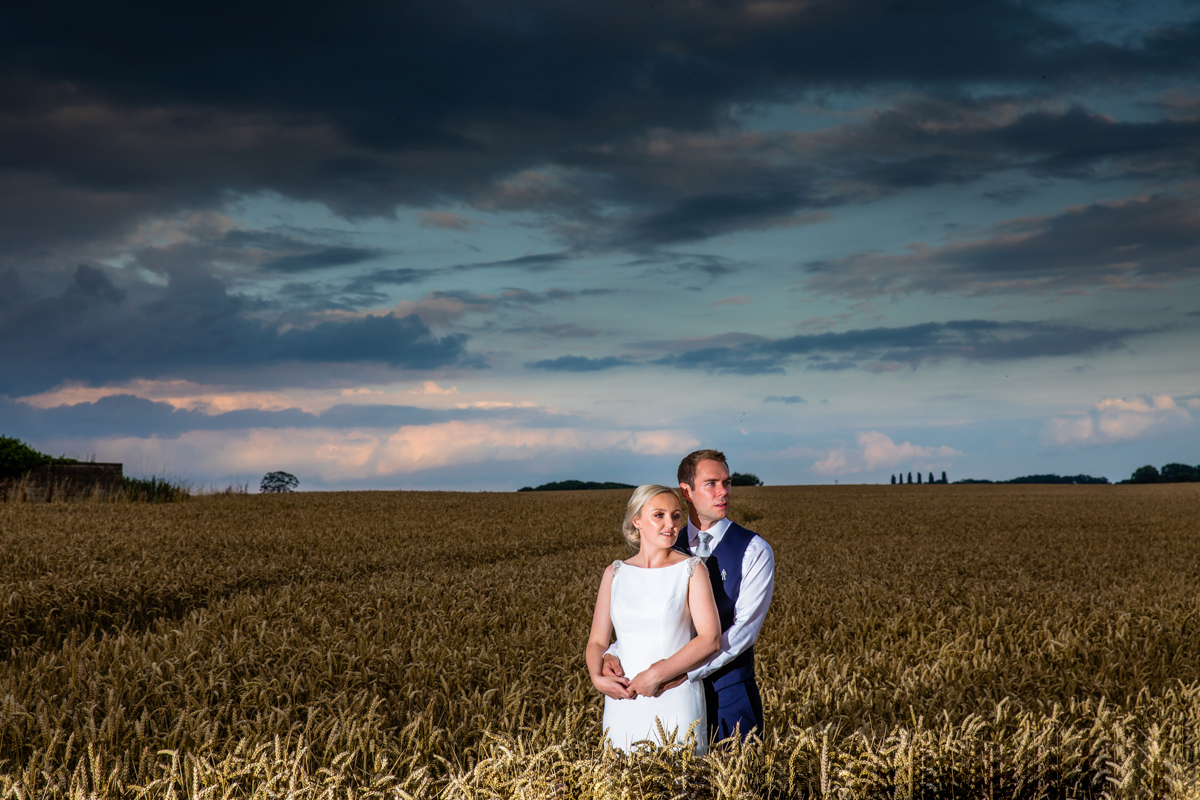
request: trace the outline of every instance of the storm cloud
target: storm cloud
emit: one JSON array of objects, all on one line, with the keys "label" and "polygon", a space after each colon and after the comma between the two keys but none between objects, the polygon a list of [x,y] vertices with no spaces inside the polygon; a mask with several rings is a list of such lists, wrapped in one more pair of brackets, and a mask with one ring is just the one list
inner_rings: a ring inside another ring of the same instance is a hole
[{"label": "storm cloud", "polygon": [[247,368],[286,361],[311,362],[375,363],[398,370],[425,370],[468,361],[465,334],[438,336],[416,315],[382,314],[285,330],[258,315],[271,310],[249,297],[230,292],[216,277],[197,275],[177,275],[158,298],[132,307],[103,271],[81,264],[70,287],[57,296],[28,296],[0,308],[0,393],[17,394],[46,390],[67,379],[96,383],[129,379],[180,375],[195,367]]},{"label": "storm cloud", "polygon": [[632,363],[627,359],[619,357],[609,357],[593,358],[581,356],[566,355],[553,359],[548,359],[525,364],[527,368],[563,372],[593,372],[630,365]]},{"label": "storm cloud", "polygon": [[96,401],[42,408],[0,397],[0,419],[4,420],[6,434],[35,440],[49,438],[158,437],[173,438],[192,431],[234,431],[252,429],[391,429],[456,421],[515,420],[532,427],[557,427],[569,425],[578,420],[569,414],[547,415],[535,409],[480,409],[472,408],[433,409],[413,406],[339,404],[316,414],[296,408],[276,410],[242,409],[216,413],[182,408],[126,394],[104,396]]},{"label": "storm cloud", "polygon": [[[1155,330],[1101,329],[1046,322],[1002,322],[982,320],[955,321],[796,336],[779,339],[758,338],[735,346],[697,346],[698,342],[687,342],[682,352],[669,353],[653,362],[660,365],[736,375],[781,374],[792,365],[819,371],[855,369],[883,371],[954,359],[978,362],[999,362],[1035,358],[1093,354],[1121,347],[1127,338]],[[785,403],[789,398],[776,398]]]},{"label": "storm cloud", "polygon": [[[391,216],[398,205],[431,206],[451,197],[482,208],[532,209],[595,226],[600,200],[641,209],[622,226],[649,243],[691,241],[733,229],[758,229],[786,222],[794,211],[845,195],[806,188],[813,163],[778,170],[778,153],[736,151],[702,171],[667,154],[649,160],[631,144],[667,132],[705,136],[730,132],[729,105],[774,102],[883,83],[939,93],[983,82],[1050,91],[1192,72],[1200,60],[1200,21],[1151,26],[1124,43],[1090,39],[1049,9],[1015,2],[900,4],[860,0],[836,5],[695,3],[670,0],[639,8],[617,3],[474,2],[326,10],[301,5],[284,14],[231,6],[206,6],[204,13],[134,2],[12,7],[0,34],[4,124],[0,128],[0,194],[10,200],[0,211],[7,248],[30,254],[47,242],[91,241],[123,235],[148,215],[220,206],[230,193],[274,192],[301,201],[319,201],[345,217]],[[1102,157],[1166,149],[1185,154],[1195,120],[1149,125],[1108,123],[1078,108],[1063,114],[1031,114],[988,132],[933,134],[885,115],[872,129],[877,141],[886,127],[904,138],[908,152],[841,167],[862,178],[897,187],[960,179],[967,163],[988,164],[999,158],[987,149],[1029,154],[1039,170],[1076,170]],[[354,263],[359,254],[337,250],[276,262],[278,269]],[[774,187],[754,183],[773,166]]]},{"label": "storm cloud", "polygon": [[1017,219],[998,224],[978,236],[934,247],[915,243],[902,255],[864,253],[833,261],[805,264],[806,286],[815,291],[858,297],[923,293],[997,294],[1153,288],[1200,275],[1200,198],[1161,195],[1073,208],[1057,214]]}]

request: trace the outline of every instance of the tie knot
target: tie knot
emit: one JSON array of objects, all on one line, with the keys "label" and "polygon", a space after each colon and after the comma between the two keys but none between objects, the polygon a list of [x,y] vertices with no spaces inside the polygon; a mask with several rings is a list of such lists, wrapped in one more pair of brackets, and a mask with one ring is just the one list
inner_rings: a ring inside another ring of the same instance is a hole
[{"label": "tie knot", "polygon": [[697,555],[704,557],[708,557],[711,553],[711,549],[712,535],[706,532],[699,532],[699,544],[697,548]]}]

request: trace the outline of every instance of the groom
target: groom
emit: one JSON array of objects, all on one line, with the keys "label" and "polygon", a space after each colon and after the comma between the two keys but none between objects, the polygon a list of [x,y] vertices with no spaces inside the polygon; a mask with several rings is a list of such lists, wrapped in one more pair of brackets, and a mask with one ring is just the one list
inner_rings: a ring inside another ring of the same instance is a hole
[{"label": "groom", "polygon": [[[762,736],[764,729],[762,704],[754,673],[753,645],[760,631],[772,597],[774,585],[774,560],[772,548],[759,536],[726,518],[732,486],[726,457],[719,450],[698,450],[683,458],[678,470],[678,482],[689,509],[688,526],[680,532],[675,548],[690,554],[705,557],[722,627],[721,649],[709,662],[661,687],[660,691],[688,680],[703,680],[706,697],[710,740],[719,741],[737,733],[744,739],[754,728]],[[624,676],[619,659],[606,654],[603,668],[604,674]]]}]

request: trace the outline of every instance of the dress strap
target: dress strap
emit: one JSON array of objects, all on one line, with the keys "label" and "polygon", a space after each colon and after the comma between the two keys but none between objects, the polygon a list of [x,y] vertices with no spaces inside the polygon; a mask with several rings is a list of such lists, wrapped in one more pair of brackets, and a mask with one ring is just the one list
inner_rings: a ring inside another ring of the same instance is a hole
[{"label": "dress strap", "polygon": [[612,572],[614,579],[616,576],[624,564],[624,562],[620,560],[615,560],[612,564]]},{"label": "dress strap", "polygon": [[687,570],[689,578],[692,576],[697,565],[701,563],[704,559],[695,555],[687,560]]}]

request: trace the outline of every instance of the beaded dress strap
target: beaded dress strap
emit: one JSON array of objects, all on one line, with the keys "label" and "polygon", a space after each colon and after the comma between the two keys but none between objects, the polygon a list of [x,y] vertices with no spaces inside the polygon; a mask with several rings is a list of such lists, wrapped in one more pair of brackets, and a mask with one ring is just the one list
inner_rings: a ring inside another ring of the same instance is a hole
[{"label": "beaded dress strap", "polygon": [[697,565],[703,561],[702,557],[694,556],[687,560],[687,569],[688,575],[690,578],[693,574]]},{"label": "beaded dress strap", "polygon": [[615,560],[612,564],[612,571],[613,577],[616,577],[621,568],[624,564],[624,562],[620,560]]}]

